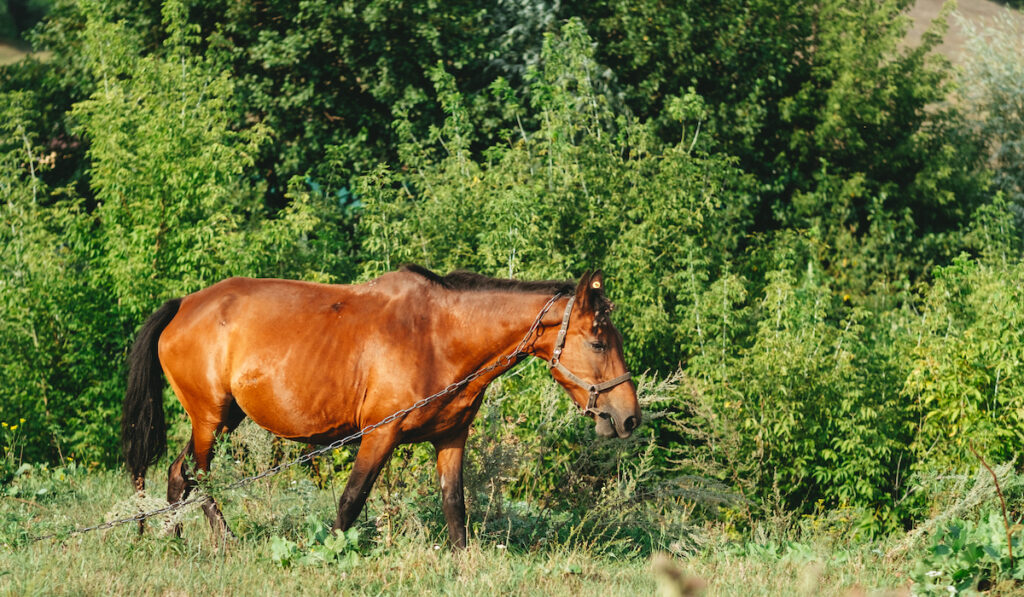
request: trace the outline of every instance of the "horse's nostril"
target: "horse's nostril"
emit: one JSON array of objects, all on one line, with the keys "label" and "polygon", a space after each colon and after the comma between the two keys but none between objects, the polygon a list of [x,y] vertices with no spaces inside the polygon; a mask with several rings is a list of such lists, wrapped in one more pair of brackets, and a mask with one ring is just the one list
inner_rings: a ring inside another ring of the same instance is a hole
[{"label": "horse's nostril", "polygon": [[626,431],[631,431],[637,427],[638,421],[637,417],[633,416],[628,416],[623,423],[623,426]]}]

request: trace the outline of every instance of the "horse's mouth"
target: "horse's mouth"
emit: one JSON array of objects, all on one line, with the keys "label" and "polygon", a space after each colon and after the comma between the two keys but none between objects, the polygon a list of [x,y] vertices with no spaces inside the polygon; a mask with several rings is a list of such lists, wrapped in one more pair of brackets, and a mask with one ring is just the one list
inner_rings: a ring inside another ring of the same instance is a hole
[{"label": "horse's mouth", "polygon": [[632,416],[626,420],[624,424],[618,424],[610,413],[606,412],[598,412],[594,414],[595,426],[595,433],[601,437],[626,439],[631,436],[633,427],[628,424]]}]

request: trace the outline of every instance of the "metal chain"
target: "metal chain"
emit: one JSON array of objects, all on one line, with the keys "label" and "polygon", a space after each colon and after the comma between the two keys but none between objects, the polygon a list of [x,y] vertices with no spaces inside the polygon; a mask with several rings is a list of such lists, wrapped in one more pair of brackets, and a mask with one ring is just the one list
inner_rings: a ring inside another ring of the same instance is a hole
[{"label": "metal chain", "polygon": [[[364,427],[352,434],[294,459],[275,466],[255,475],[243,478],[225,486],[225,490],[237,489],[261,479],[278,474],[284,470],[311,460],[317,456],[332,451],[356,440],[380,427],[388,424],[436,400],[465,386],[482,376],[500,367],[511,364],[525,354],[524,350],[537,331],[545,314],[563,294],[556,294],[544,306],[523,338],[512,352],[501,357],[489,366],[476,371],[461,380],[448,385],[440,391],[419,400],[410,406],[395,412],[376,423]],[[136,514],[130,517],[108,521],[94,526],[74,529],[66,533],[58,533],[32,538],[31,543],[61,537],[65,538],[94,531],[106,529],[133,522],[140,522],[159,515],[176,511],[189,505],[208,499],[207,495],[198,493],[191,497],[177,501],[164,507]]]}]

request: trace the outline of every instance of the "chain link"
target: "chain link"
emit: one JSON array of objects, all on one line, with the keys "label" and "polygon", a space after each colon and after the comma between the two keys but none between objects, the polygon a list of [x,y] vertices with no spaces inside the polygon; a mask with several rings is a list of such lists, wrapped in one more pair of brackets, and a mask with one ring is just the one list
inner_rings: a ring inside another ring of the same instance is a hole
[{"label": "chain link", "polygon": [[[320,455],[332,451],[352,442],[371,432],[431,403],[436,400],[469,384],[484,375],[500,367],[512,364],[526,354],[525,349],[541,325],[542,319],[554,302],[564,295],[556,294],[544,306],[523,338],[512,352],[501,357],[492,364],[476,371],[459,381],[450,384],[441,390],[417,401],[409,407],[397,411],[375,423],[364,427],[352,434],[294,459],[277,465],[255,475],[243,478],[225,486],[225,490],[237,489],[261,479],[275,475],[291,467],[307,462]],[[157,509],[139,513],[129,517],[108,521],[94,526],[74,529],[66,533],[57,533],[32,538],[29,542],[33,543],[49,539],[64,538],[135,522],[140,522],[159,515],[173,512],[190,505],[210,498],[206,494],[198,494]]]}]

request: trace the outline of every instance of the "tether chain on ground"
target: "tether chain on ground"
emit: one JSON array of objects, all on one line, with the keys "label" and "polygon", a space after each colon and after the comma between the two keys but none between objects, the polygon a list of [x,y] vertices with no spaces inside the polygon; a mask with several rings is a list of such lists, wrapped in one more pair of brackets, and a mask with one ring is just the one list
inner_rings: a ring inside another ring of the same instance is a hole
[{"label": "tether chain on ground", "polygon": [[[452,393],[484,375],[499,367],[511,364],[525,354],[525,348],[540,326],[544,316],[556,300],[564,295],[556,294],[544,306],[523,338],[512,352],[499,358],[492,365],[476,371],[461,380],[448,385],[440,391],[419,400],[410,406],[395,412],[374,424],[368,425],[354,433],[315,450],[304,454],[290,461],[279,464],[253,476],[243,478],[224,487],[225,490],[237,489],[261,479],[275,475],[289,468],[311,460],[317,456],[332,451],[356,440],[380,427],[390,423],[448,394]],[[195,503],[211,498],[207,495],[198,493],[191,497],[175,502],[164,507],[136,514],[130,517],[109,521],[93,526],[74,529],[65,533],[57,533],[33,538],[29,541],[33,543],[49,539],[65,539],[73,536],[110,528],[134,522],[141,522],[153,517],[173,512]]]}]

